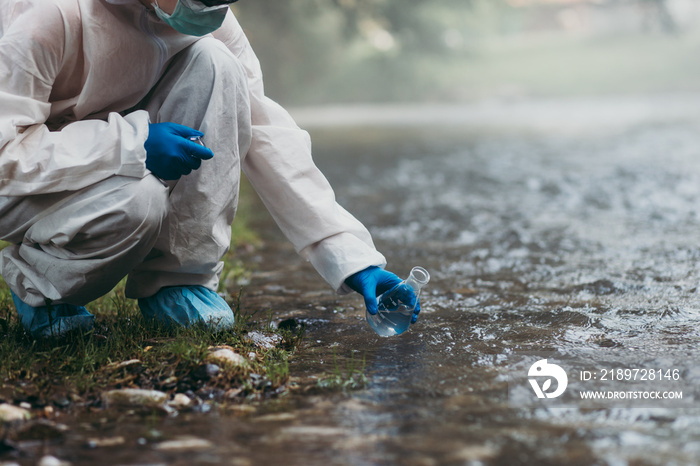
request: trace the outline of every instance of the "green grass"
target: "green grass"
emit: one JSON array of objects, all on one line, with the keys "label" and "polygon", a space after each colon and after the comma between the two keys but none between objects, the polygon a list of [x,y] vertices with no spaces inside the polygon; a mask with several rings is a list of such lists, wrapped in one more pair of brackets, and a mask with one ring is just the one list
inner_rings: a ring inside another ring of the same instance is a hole
[{"label": "green grass", "polygon": [[[63,338],[35,339],[26,334],[18,320],[7,284],[0,280],[0,400],[9,401],[24,400],[39,406],[59,398],[90,404],[97,402],[100,392],[113,388],[144,388],[175,392],[196,391],[203,388],[240,389],[240,395],[257,397],[283,389],[289,377],[288,359],[304,337],[301,332],[277,331],[283,338],[282,343],[273,349],[261,350],[245,339],[246,332],[258,328],[270,333],[269,318],[258,319],[259,310],[243,311],[240,305],[240,291],[226,294],[235,316],[236,326],[229,330],[214,333],[201,326],[172,329],[144,320],[135,301],[124,297],[124,280],[110,293],[86,306],[96,317],[94,330],[86,333],[73,333]],[[236,256],[236,251],[242,248],[258,247],[260,242],[248,223],[252,204],[250,188],[244,185],[230,251],[225,258],[224,282],[230,290],[237,280],[249,272]],[[204,381],[196,372],[205,362],[209,346],[228,345],[247,359],[246,365],[224,368],[214,377]],[[139,359],[139,364],[120,368],[119,363]]]},{"label": "green grass", "polygon": [[337,390],[344,391],[360,389],[365,387],[368,381],[365,372],[365,360],[364,356],[361,362],[355,359],[355,353],[353,352],[350,358],[346,360],[344,370],[338,361],[335,349],[333,347],[333,371],[324,375],[318,380],[316,388],[326,390]]},{"label": "green grass", "polygon": [[[224,389],[243,387],[242,395],[259,395],[267,391],[279,389],[289,378],[288,357],[301,341],[302,335],[282,332],[283,343],[278,347],[263,351],[245,339],[245,333],[258,326],[248,315],[243,315],[237,303],[231,303],[236,315],[236,326],[230,330],[213,333],[202,326],[170,329],[144,320],[134,301],[125,299],[121,285],[108,295],[90,305],[89,309],[96,315],[95,330],[85,333],[74,333],[62,338],[35,339],[27,335],[18,321],[7,288],[0,291],[0,384],[0,398],[44,403],[59,395],[86,402],[93,400],[103,391],[110,388],[146,388],[175,392],[196,391],[204,386]],[[210,346],[227,345],[248,359],[244,366],[224,367],[215,378],[203,381],[193,375],[205,361]],[[255,386],[248,383],[252,374],[260,374],[268,384]],[[118,363],[135,359],[141,362],[134,367],[119,368]]]},{"label": "green grass", "polygon": [[242,176],[237,214],[231,229],[232,233],[231,246],[229,251],[223,259],[224,263],[224,269],[220,278],[219,292],[223,292],[237,287],[237,283],[248,278],[251,272],[249,265],[242,262],[238,256],[237,252],[243,249],[258,248],[263,244],[251,224],[254,219],[256,210],[256,195],[246,178]]}]

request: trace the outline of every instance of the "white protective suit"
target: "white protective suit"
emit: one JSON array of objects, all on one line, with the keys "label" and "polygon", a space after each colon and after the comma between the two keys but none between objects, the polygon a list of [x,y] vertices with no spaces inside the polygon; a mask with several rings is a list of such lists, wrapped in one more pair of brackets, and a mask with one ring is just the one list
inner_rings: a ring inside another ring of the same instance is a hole
[{"label": "white protective suit", "polygon": [[[336,202],[331,187],[312,161],[309,137],[280,106],[265,97],[259,63],[234,15],[229,11],[221,29],[201,38],[179,34],[137,0],[0,0],[0,238],[13,243],[0,253],[0,272],[14,292],[28,305],[41,306],[48,299],[82,305],[106,292],[128,273],[127,295],[135,299],[150,296],[166,285],[203,285],[215,290],[222,267],[221,258],[230,244],[230,226],[235,212],[241,168],[288,239],[337,292],[348,292],[343,279],[371,265],[385,266],[385,258],[375,249],[368,231]],[[146,169],[144,143],[148,136],[148,122],[172,121],[201,130],[215,158],[203,162],[200,169],[166,186]]]}]

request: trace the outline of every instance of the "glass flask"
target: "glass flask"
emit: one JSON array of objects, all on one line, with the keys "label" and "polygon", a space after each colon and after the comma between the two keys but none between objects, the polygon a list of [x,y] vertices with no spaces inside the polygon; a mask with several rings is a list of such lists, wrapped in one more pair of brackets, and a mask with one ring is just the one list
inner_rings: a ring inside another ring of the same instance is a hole
[{"label": "glass flask", "polygon": [[[418,303],[418,297],[422,287],[428,283],[430,278],[429,274],[424,268],[416,266],[412,269],[408,278],[378,297],[378,311],[375,316],[366,311],[366,319],[371,328],[380,336],[391,336],[400,334],[408,329],[415,309]],[[416,295],[413,299],[411,291]]]}]

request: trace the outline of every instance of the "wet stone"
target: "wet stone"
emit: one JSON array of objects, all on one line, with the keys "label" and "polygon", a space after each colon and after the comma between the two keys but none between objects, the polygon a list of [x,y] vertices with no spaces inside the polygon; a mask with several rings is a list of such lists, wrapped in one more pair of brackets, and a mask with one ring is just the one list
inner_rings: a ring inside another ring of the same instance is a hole
[{"label": "wet stone", "polygon": [[605,279],[601,279],[591,283],[587,283],[578,287],[580,290],[597,295],[608,295],[616,293],[622,291],[612,281]]},{"label": "wet stone", "polygon": [[227,399],[233,399],[237,397],[242,393],[243,393],[243,389],[241,388],[233,388],[226,391],[224,397]]},{"label": "wet stone", "polygon": [[71,463],[67,462],[68,461],[63,461],[53,456],[48,455],[41,458],[37,464],[37,466],[70,466]]},{"label": "wet stone", "polygon": [[86,446],[89,448],[105,448],[119,446],[124,444],[127,442],[123,436],[116,436],[114,437],[96,438],[92,438],[88,440]]},{"label": "wet stone", "polygon": [[102,401],[108,407],[154,408],[162,408],[164,403],[168,397],[166,393],[156,390],[134,389],[120,389],[108,391],[102,394]]},{"label": "wet stone", "polygon": [[204,439],[193,437],[183,437],[158,443],[154,447],[156,450],[170,452],[197,451],[211,449],[214,445],[209,441]]},{"label": "wet stone", "polygon": [[249,376],[251,384],[256,388],[262,388],[267,380],[261,375],[256,373],[251,373]]},{"label": "wet stone", "polygon": [[71,401],[66,397],[64,396],[57,396],[52,399],[52,404],[58,408],[63,409],[67,408],[71,405]]},{"label": "wet stone", "polygon": [[238,405],[229,405],[225,407],[230,412],[232,412],[241,415],[247,415],[252,414],[257,412],[257,408],[253,406],[245,404]]},{"label": "wet stone", "polygon": [[197,391],[197,396],[202,400],[222,400],[226,392],[223,389],[211,387],[203,387]]},{"label": "wet stone", "polygon": [[160,388],[164,389],[168,389],[173,388],[177,385],[178,381],[178,378],[174,376],[171,376],[162,381],[160,385]]},{"label": "wet stone", "polygon": [[14,423],[29,420],[31,417],[31,413],[26,409],[8,404],[0,404],[0,422],[5,423]]},{"label": "wet stone", "polygon": [[191,398],[186,395],[182,393],[178,393],[174,395],[173,400],[169,401],[168,404],[175,409],[180,410],[188,408],[192,406],[193,402]]},{"label": "wet stone", "polygon": [[254,419],[255,421],[262,422],[278,422],[289,421],[297,419],[297,415],[293,413],[274,413],[260,416]]},{"label": "wet stone", "polygon": [[45,419],[38,419],[33,421],[29,421],[26,425],[22,426],[16,435],[18,440],[57,440],[62,439],[69,430],[68,426]]},{"label": "wet stone", "polygon": [[210,404],[206,402],[195,406],[191,410],[196,413],[205,414],[211,412],[212,408],[211,404]]},{"label": "wet stone", "polygon": [[234,352],[232,349],[223,347],[219,348],[214,348],[212,352],[207,355],[206,360],[211,363],[224,367],[229,366],[238,367],[246,364],[246,360],[244,356]]}]

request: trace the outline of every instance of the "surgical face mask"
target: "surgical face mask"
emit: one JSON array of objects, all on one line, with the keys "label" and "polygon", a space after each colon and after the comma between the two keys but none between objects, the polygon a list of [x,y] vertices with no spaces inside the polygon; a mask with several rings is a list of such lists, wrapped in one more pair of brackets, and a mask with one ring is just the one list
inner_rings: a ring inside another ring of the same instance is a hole
[{"label": "surgical face mask", "polygon": [[202,36],[212,32],[219,28],[223,22],[228,9],[228,5],[219,5],[208,7],[193,0],[178,0],[173,13],[169,15],[159,8],[156,0],[154,0],[153,6],[158,17],[176,30],[187,35],[198,36]]}]

